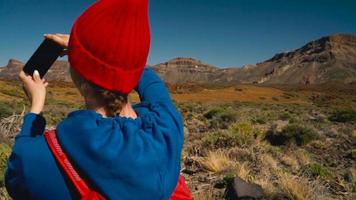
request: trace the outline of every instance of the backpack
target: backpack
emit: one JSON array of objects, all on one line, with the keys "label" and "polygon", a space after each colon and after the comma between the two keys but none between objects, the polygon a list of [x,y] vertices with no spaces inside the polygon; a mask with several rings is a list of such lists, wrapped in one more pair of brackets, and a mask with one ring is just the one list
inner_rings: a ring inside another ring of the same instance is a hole
[{"label": "backpack", "polygon": [[[106,200],[106,198],[98,192],[91,189],[86,183],[79,175],[70,162],[65,153],[62,149],[60,145],[56,136],[56,130],[50,130],[46,131],[44,135],[50,150],[59,164],[61,169],[63,169],[65,173],[73,184],[78,192],[80,196],[81,200]],[[180,176],[178,183],[175,190],[170,199],[171,200],[192,200],[190,192],[186,184],[183,176]]]}]

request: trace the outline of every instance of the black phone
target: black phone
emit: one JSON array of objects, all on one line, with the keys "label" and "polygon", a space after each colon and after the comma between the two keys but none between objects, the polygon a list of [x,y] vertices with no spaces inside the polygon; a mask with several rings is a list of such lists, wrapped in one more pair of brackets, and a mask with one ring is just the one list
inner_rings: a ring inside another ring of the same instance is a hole
[{"label": "black phone", "polygon": [[64,48],[52,40],[48,39],[45,39],[38,48],[25,65],[23,69],[24,72],[29,75],[33,75],[34,70],[36,70],[39,72],[41,79],[46,74],[49,69],[61,54],[63,52]]}]

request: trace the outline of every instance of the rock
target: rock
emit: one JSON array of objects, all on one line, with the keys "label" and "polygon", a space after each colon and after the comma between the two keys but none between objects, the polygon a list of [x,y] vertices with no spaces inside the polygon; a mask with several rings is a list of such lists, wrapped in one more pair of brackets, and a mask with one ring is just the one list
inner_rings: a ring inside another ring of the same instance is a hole
[{"label": "rock", "polygon": [[282,193],[279,193],[275,194],[272,198],[272,200],[293,200],[288,196],[290,195]]},{"label": "rock", "polygon": [[261,186],[253,183],[248,183],[240,178],[239,177],[235,177],[233,183],[227,186],[224,196],[226,200],[246,200],[261,199],[263,195],[263,190]]},{"label": "rock", "polygon": [[325,115],[321,113],[316,111],[312,111],[308,116],[308,119],[312,121],[321,122],[325,121],[326,117],[327,119],[326,115]]},{"label": "rock", "polygon": [[225,188],[226,184],[225,181],[220,179],[220,180],[215,181],[213,184],[214,186],[212,187],[219,189]]},{"label": "rock", "polygon": [[181,172],[188,175],[192,175],[196,173],[196,172],[197,171],[193,170],[187,168],[185,168],[181,170]]},{"label": "rock", "polygon": [[356,177],[355,178],[355,173],[354,169],[351,168],[347,170],[344,175],[344,180],[350,183],[354,182]]}]

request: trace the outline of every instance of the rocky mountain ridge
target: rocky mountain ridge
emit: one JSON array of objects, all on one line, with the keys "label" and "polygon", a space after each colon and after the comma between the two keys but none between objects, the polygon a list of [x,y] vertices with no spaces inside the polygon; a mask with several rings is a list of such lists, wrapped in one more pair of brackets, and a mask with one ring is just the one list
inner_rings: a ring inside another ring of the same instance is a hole
[{"label": "rocky mountain ridge", "polygon": [[[347,34],[338,34],[330,36],[324,37],[317,40],[310,42],[298,49],[289,52],[279,53],[266,61],[252,65],[246,65],[240,68],[221,68],[212,65],[206,64],[201,61],[191,58],[185,58],[179,57],[157,65],[151,66],[161,77],[166,82],[172,84],[179,84],[224,85],[233,85],[238,83],[253,84],[299,84],[303,85],[318,84],[336,81],[347,83],[356,82],[356,36]],[[68,72],[69,66],[68,62],[64,61],[57,61],[47,74],[46,79],[50,80],[67,81],[71,80]],[[18,60],[10,59],[8,65],[0,69],[0,79],[16,79],[18,73],[22,68],[24,64]]]}]

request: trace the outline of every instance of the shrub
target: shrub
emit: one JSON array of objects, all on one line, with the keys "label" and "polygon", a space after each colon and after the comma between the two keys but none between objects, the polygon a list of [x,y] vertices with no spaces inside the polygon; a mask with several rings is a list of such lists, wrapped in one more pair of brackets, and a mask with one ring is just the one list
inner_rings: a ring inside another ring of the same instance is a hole
[{"label": "shrub", "polygon": [[282,120],[287,120],[291,119],[291,115],[287,112],[283,112],[285,113],[280,114],[279,119]]},{"label": "shrub", "polygon": [[3,143],[1,143],[0,146],[0,187],[3,187],[4,185],[4,175],[7,165],[7,160],[11,152],[11,148],[7,145]]},{"label": "shrub", "polygon": [[340,111],[335,111],[329,119],[330,121],[339,122],[356,122],[356,110],[342,110]]},{"label": "shrub", "polygon": [[266,135],[266,139],[273,145],[285,145],[291,143],[295,143],[299,146],[301,146],[307,144],[312,141],[319,138],[317,132],[312,129],[308,127],[292,124],[293,125],[289,125],[285,126],[281,132],[277,132],[272,130],[268,131]]},{"label": "shrub", "polygon": [[255,134],[253,130],[251,125],[247,123],[236,123],[232,125],[231,125],[228,130],[212,133],[208,135],[203,138],[203,144],[209,147],[214,148],[224,148],[236,146],[241,146],[246,145],[251,143],[255,137]]},{"label": "shrub", "polygon": [[217,117],[226,111],[225,110],[225,109],[221,107],[217,107],[213,108],[204,114],[204,117],[208,119],[214,119],[212,118]]},{"label": "shrub", "polygon": [[289,120],[289,123],[293,124],[298,123],[302,123],[302,119],[301,119],[296,116],[291,116]]},{"label": "shrub", "polygon": [[229,128],[230,134],[231,134],[235,144],[242,146],[248,144],[249,144],[253,141],[254,137],[253,129],[251,125],[247,123],[236,123],[230,126],[232,127]]},{"label": "shrub", "polygon": [[316,178],[317,177],[326,178],[331,176],[331,174],[329,170],[325,167],[320,164],[316,163],[312,163],[307,165],[302,168],[302,171],[308,175]]},{"label": "shrub", "polygon": [[224,129],[228,127],[231,123],[235,122],[237,117],[235,112],[230,108],[219,107],[215,107],[204,114],[204,116],[205,118],[210,120],[210,127],[213,128],[222,128]]},{"label": "shrub", "polygon": [[226,132],[227,131],[223,131],[221,132],[217,132],[211,133],[207,135],[203,138],[203,144],[209,147],[216,148],[225,147],[229,147],[234,145],[233,142],[231,135]]},{"label": "shrub", "polygon": [[8,104],[6,103],[0,102],[0,118],[2,118],[10,116],[13,112],[14,111],[12,107]]},{"label": "shrub", "polygon": [[181,103],[179,104],[178,105],[179,110],[183,113],[196,112],[198,112],[196,113],[202,112],[203,108],[201,104],[195,103]]},{"label": "shrub", "polygon": [[267,120],[265,116],[264,115],[260,115],[252,119],[252,122],[255,123],[262,124],[266,124],[267,122]]}]

